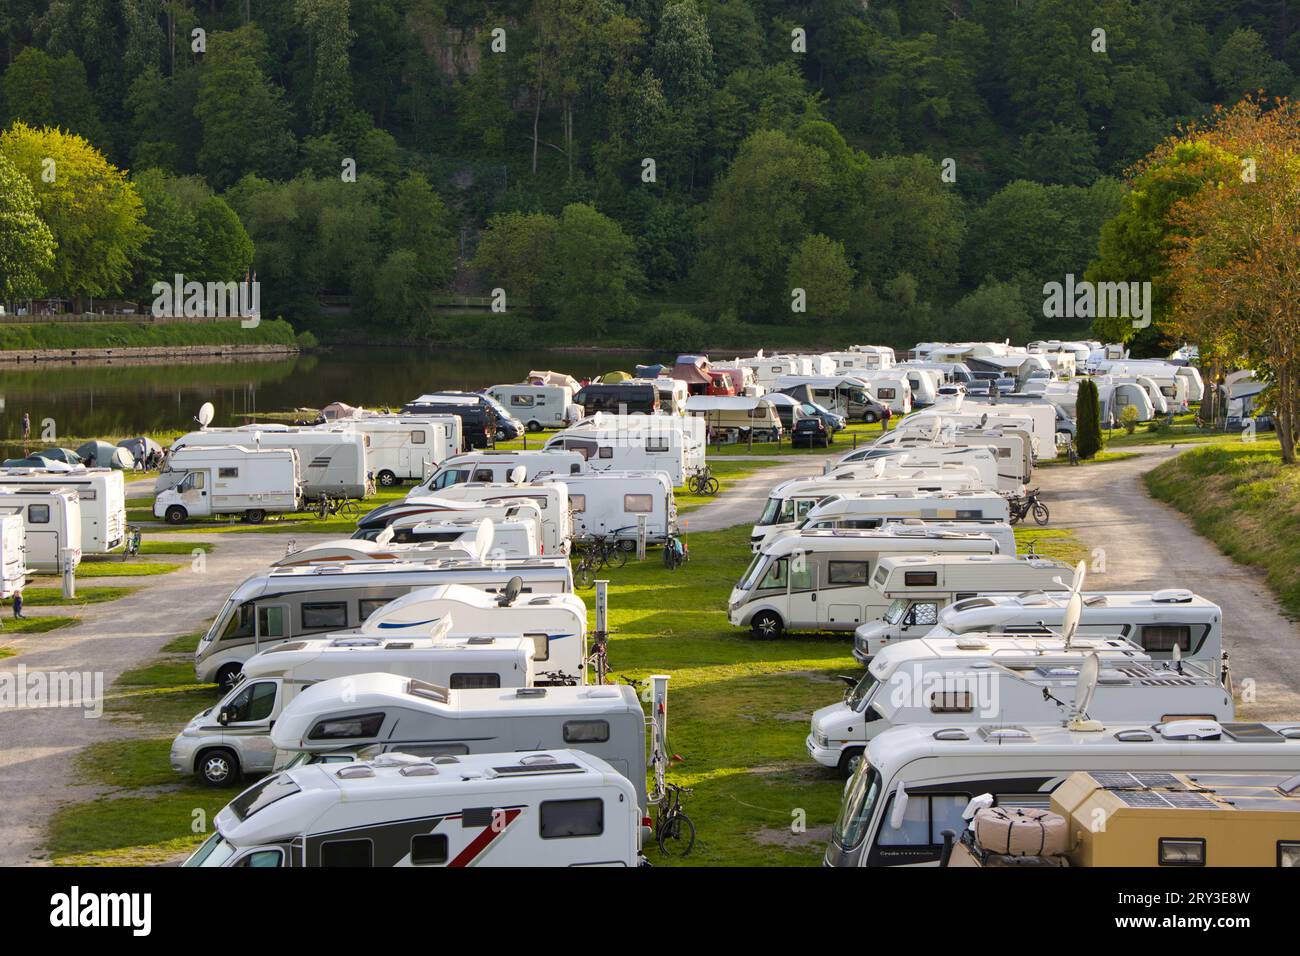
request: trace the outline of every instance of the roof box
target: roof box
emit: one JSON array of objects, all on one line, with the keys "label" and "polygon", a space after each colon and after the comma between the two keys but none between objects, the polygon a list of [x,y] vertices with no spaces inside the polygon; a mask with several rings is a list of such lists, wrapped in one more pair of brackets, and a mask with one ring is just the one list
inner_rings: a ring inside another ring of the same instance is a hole
[{"label": "roof box", "polygon": [[1212,720],[1195,719],[1187,720],[1171,721],[1160,726],[1161,736],[1167,740],[1206,740],[1219,739],[1222,735],[1222,729],[1218,722]]},{"label": "roof box", "polygon": [[1152,601],[1156,603],[1188,603],[1192,601],[1194,596],[1192,591],[1185,589],[1171,588],[1157,591],[1152,594]]}]

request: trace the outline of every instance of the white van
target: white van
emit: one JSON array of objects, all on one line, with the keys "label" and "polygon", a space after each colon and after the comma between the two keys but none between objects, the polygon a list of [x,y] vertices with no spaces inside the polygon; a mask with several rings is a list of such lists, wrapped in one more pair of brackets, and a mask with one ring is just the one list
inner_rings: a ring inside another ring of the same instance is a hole
[{"label": "white van", "polygon": [[1232,720],[1234,713],[1233,696],[1220,684],[1217,673],[1197,662],[1154,661],[1134,644],[1121,638],[1075,638],[1068,647],[1060,637],[1027,637],[973,632],[958,638],[922,638],[888,646],[873,659],[866,674],[846,694],[842,702],[814,711],[806,747],[814,761],[850,776],[869,740],[894,727],[907,725],[950,726],[952,722],[1013,725],[1050,724],[1077,717],[1073,706],[1082,667],[1087,657],[1097,655],[1101,677],[1087,710],[1090,718],[1118,722],[1157,722],[1190,717]]},{"label": "white van", "polygon": [[823,864],[830,866],[938,865],[945,830],[960,835],[969,822],[962,816],[971,798],[990,793],[998,806],[1047,808],[1052,792],[1075,771],[1101,771],[1134,775],[1138,787],[1146,774],[1294,771],[1300,764],[1300,724],[1224,723],[1182,720],[1153,725],[1151,721],[1107,726],[1101,731],[1072,730],[1058,725],[982,726],[956,720],[943,729],[924,725],[893,728],[872,740],[847,789]]},{"label": "white van", "polygon": [[164,474],[170,481],[156,496],[152,513],[170,524],[179,524],[189,519],[224,514],[240,514],[250,523],[261,523],[269,513],[298,511],[302,498],[299,455],[293,448],[252,448],[236,445],[198,445],[172,450],[164,465]]},{"label": "white van", "polygon": [[[291,449],[297,451],[303,496],[310,498],[328,494],[360,499],[373,491],[369,470],[366,437],[360,433],[332,426],[327,431],[311,427],[294,427],[273,423],[224,428],[208,428],[184,435],[173,443],[169,457],[182,449],[217,446],[241,446],[252,449]],[[165,465],[154,486],[158,493],[176,484],[176,468]]]},{"label": "white van", "polygon": [[638,538],[640,518],[645,516],[647,543],[660,544],[676,530],[677,516],[674,491],[666,475],[658,471],[612,471],[590,473],[542,480],[546,482],[562,483],[567,487],[574,539],[582,541],[611,537],[623,541],[634,541]]},{"label": "white van", "polygon": [[524,469],[524,481],[530,482],[543,477],[581,473],[586,470],[586,458],[577,452],[531,450],[533,451],[481,451],[454,456],[444,461],[436,470],[407,493],[407,498],[441,494],[442,490],[456,484],[471,482],[512,483],[519,467]]},{"label": "white van", "polygon": [[82,557],[81,538],[83,525],[77,491],[60,487],[22,488],[0,484],[0,511],[11,511],[21,516],[24,526],[25,563],[29,571],[51,574],[61,573],[69,560],[73,569],[79,566]]},{"label": "white van", "polygon": [[[1187,590],[1174,588],[1154,591],[1120,592],[1085,592],[1079,633],[1084,636],[1116,634],[1134,642],[1154,659],[1169,660],[1176,645],[1182,659],[1195,659],[1218,665],[1223,656],[1222,611],[1217,604]],[[1069,593],[1057,590],[1019,594],[985,595],[956,602],[942,611],[929,637],[956,636],[975,631],[996,631],[1013,634],[1041,635],[1061,626]],[[855,657],[862,659],[871,656],[869,646],[855,646]]]},{"label": "white van", "polygon": [[183,865],[189,867],[510,867],[637,866],[640,859],[641,815],[632,784],[605,761],[582,751],[559,749],[520,754],[516,752],[430,757],[391,753],[363,762],[302,765],[256,783],[216,815],[214,832]]},{"label": "white van", "polygon": [[77,492],[82,524],[81,545],[84,554],[106,554],[121,546],[125,538],[126,514],[123,472],[117,469],[101,468],[88,469],[79,467],[60,474],[32,469],[0,469],[0,484],[26,488],[55,487],[68,488]]},{"label": "white van", "polygon": [[26,583],[27,573],[24,517],[16,509],[8,508],[0,511],[0,600],[9,599],[22,590]]},{"label": "white van", "polygon": [[512,416],[521,421],[529,432],[538,432],[546,428],[565,428],[567,408],[573,403],[574,389],[565,385],[537,385],[525,384],[496,385],[487,389],[485,393],[508,409]]},{"label": "white van", "polygon": [[353,431],[365,436],[367,440],[368,468],[379,486],[390,487],[409,480],[422,481],[443,461],[455,453],[460,448],[444,423],[431,420],[432,416],[370,416],[345,420],[337,424],[315,426],[317,430]]},{"label": "white van", "polygon": [[812,531],[780,536],[763,547],[732,591],[728,603],[729,622],[736,627],[750,627],[755,637],[774,638],[787,631],[852,630],[884,613],[890,603],[871,586],[879,560],[888,555],[927,553],[995,554],[998,545],[988,535],[935,532],[925,528],[893,527],[869,531]]},{"label": "white van", "polygon": [[211,786],[227,786],[241,775],[270,772],[276,760],[269,733],[287,705],[307,687],[324,680],[382,671],[455,688],[530,687],[533,681],[532,642],[522,637],[452,637],[447,633],[454,625],[449,615],[431,637],[404,636],[387,640],[367,635],[342,635],[324,639],[292,641],[254,655],[244,663],[242,676],[220,702],[195,716],[175,738],[169,757],[174,772],[196,775]]}]

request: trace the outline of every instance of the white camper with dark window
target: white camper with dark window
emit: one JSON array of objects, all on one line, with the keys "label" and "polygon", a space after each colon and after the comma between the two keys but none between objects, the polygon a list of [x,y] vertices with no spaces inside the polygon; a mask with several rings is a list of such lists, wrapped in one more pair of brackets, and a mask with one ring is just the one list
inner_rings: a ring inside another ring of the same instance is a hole
[{"label": "white camper with dark window", "polygon": [[459,446],[445,424],[432,420],[432,416],[370,416],[345,420],[339,423],[315,426],[320,431],[354,431],[367,437],[368,470],[379,486],[390,487],[408,481],[423,481],[442,461],[455,454]]},{"label": "white camper with dark window", "polygon": [[567,489],[575,541],[590,541],[596,538],[612,538],[633,543],[638,539],[640,520],[645,519],[646,539],[649,544],[661,544],[676,528],[677,516],[674,491],[666,474],[662,472],[611,471],[590,473],[543,480],[552,483],[563,483]]},{"label": "white camper with dark window", "polygon": [[69,561],[73,570],[80,564],[82,555],[81,538],[83,525],[77,491],[60,487],[20,488],[0,483],[0,512],[10,511],[21,516],[24,526],[25,563],[29,571],[51,574],[61,573]]},{"label": "white camper with dark window", "polygon": [[412,529],[426,521],[478,517],[495,517],[522,503],[535,505],[541,521],[540,547],[543,555],[567,554],[572,531],[567,490],[562,482],[548,483],[461,483],[442,488],[437,496],[416,496],[381,506],[363,516],[353,537],[375,540],[390,524],[394,527],[394,540],[406,540],[412,537]]},{"label": "white camper with dark window", "polygon": [[[305,498],[316,498],[324,494],[360,499],[373,492],[365,435],[351,430],[337,430],[340,426],[318,429],[311,427],[293,427],[273,423],[224,428],[208,428],[187,434],[176,440],[169,455],[188,448],[237,445],[252,449],[291,449],[297,452],[303,493]],[[162,491],[174,484],[172,477],[176,470],[165,465],[156,482],[156,491]]]},{"label": "white camper with dark window", "polygon": [[159,482],[167,481],[154,500],[153,515],[172,524],[180,524],[189,519],[238,514],[251,523],[261,523],[268,514],[297,511],[303,498],[298,453],[292,448],[253,448],[237,445],[203,445],[173,448],[166,461]]},{"label": "white camper with dark window", "polygon": [[81,544],[83,554],[106,554],[121,546],[125,538],[126,513],[123,472],[117,469],[101,468],[75,468],[65,472],[56,473],[32,469],[0,469],[0,484],[23,488],[59,487],[77,491],[82,523]]},{"label": "white camper with dark window", "polygon": [[566,426],[566,411],[573,402],[574,389],[566,385],[525,384],[497,385],[487,388],[486,393],[502,405],[531,432],[538,432],[547,428],[562,428]]},{"label": "white camper with dark window", "polygon": [[457,484],[470,483],[495,483],[499,484],[529,482],[542,478],[580,473],[586,470],[585,456],[575,452],[533,450],[529,451],[479,451],[455,456],[446,460],[422,482],[407,493],[407,498],[439,494],[445,489]]}]

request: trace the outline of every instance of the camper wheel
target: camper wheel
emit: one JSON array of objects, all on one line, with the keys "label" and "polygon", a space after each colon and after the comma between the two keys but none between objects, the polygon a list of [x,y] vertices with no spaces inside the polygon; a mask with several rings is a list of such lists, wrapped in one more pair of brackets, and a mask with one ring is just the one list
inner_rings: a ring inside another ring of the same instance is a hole
[{"label": "camper wheel", "polygon": [[390,470],[385,469],[380,471],[377,477],[380,485],[384,487],[390,487],[396,485],[398,482],[397,476]]},{"label": "camper wheel", "polygon": [[245,519],[248,523],[259,524],[265,520],[266,516],[266,511],[261,509],[250,509],[245,512]]},{"label": "camper wheel", "polygon": [[862,760],[864,751],[863,748],[847,748],[842,754],[838,766],[839,773],[846,778],[852,777],[856,771]]},{"label": "camper wheel", "polygon": [[219,748],[202,752],[199,756],[196,764],[199,776],[207,785],[215,787],[226,786],[238,780],[240,772],[238,759],[232,751],[224,748]]},{"label": "camper wheel", "polygon": [[540,432],[543,430],[543,426],[537,421],[529,421],[526,426],[527,432],[534,433]]},{"label": "camper wheel", "polygon": [[172,505],[167,508],[165,512],[165,519],[167,523],[175,525],[183,523],[188,516],[187,510],[183,506],[177,505]]},{"label": "camper wheel", "polygon": [[495,441],[501,442],[507,440],[507,435],[506,430],[502,427],[498,427],[494,435]]},{"label": "camper wheel", "polygon": [[873,411],[868,410],[863,414],[863,422],[867,424],[873,424],[877,422],[878,418],[877,414]]},{"label": "camper wheel", "polygon": [[772,611],[763,611],[754,616],[751,622],[751,629],[754,637],[762,639],[771,639],[778,638],[783,634],[784,625],[780,616]]}]

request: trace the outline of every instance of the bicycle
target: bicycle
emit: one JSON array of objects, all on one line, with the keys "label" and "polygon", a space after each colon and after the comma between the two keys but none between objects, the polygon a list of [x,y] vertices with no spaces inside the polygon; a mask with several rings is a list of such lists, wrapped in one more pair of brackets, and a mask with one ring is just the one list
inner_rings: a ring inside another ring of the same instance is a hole
[{"label": "bicycle", "polygon": [[1046,525],[1051,517],[1048,507],[1038,499],[1039,489],[1030,489],[1024,496],[1014,497],[1009,500],[1009,523],[1013,525],[1026,518],[1032,513],[1035,522],[1041,525]]},{"label": "bicycle", "polygon": [[665,540],[663,547],[663,558],[665,566],[668,570],[676,570],[689,560],[689,550],[684,540],[671,532]]},{"label": "bicycle", "polygon": [[142,529],[138,526],[128,526],[125,540],[124,557],[133,557],[140,555],[142,540]]},{"label": "bicycle", "polygon": [[575,585],[584,589],[594,586],[595,576],[598,572],[607,567],[620,568],[625,566],[627,561],[627,553],[614,541],[604,538],[596,538],[583,550],[574,573]]},{"label": "bicycle", "polygon": [[681,801],[682,795],[692,793],[693,789],[669,783],[664,786],[665,793],[658,803],[654,831],[657,844],[664,855],[669,856],[685,857],[691,852],[696,838],[695,826],[689,817],[682,808]]},{"label": "bicycle", "polygon": [[576,686],[579,682],[577,676],[561,671],[549,671],[543,672],[538,676],[545,678],[547,683],[554,686]]},{"label": "bicycle", "polygon": [[358,506],[350,499],[340,496],[333,496],[323,493],[316,501],[314,510],[319,518],[323,519],[329,516],[341,516],[351,518],[358,518],[360,513]]},{"label": "bicycle", "polygon": [[700,496],[712,496],[718,493],[720,486],[716,478],[712,476],[711,468],[706,464],[703,469],[690,477],[687,482],[687,489],[692,494]]}]

